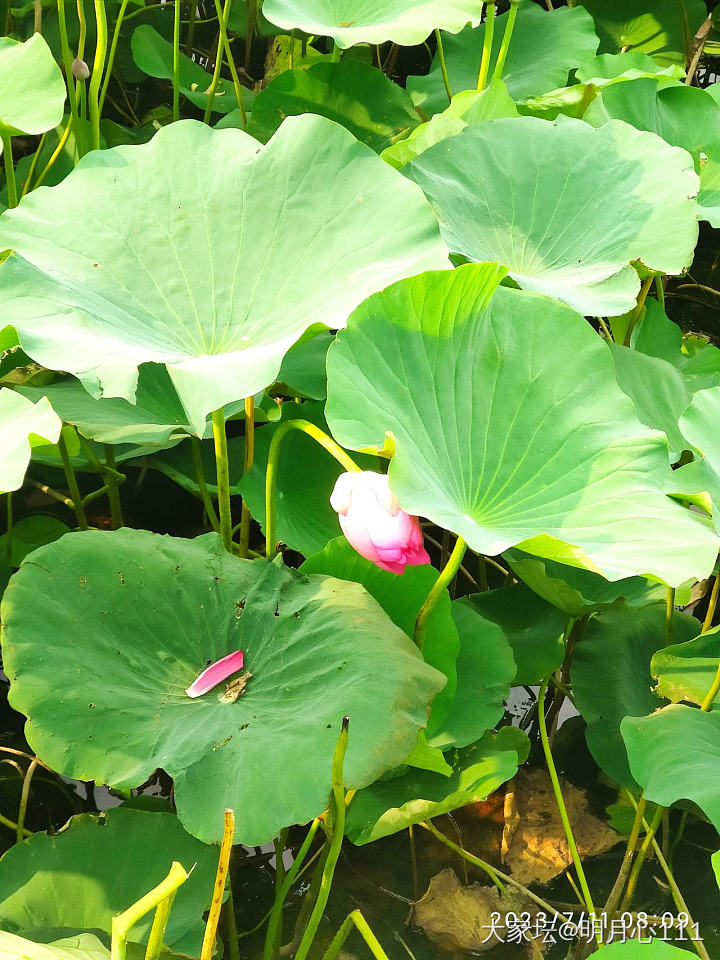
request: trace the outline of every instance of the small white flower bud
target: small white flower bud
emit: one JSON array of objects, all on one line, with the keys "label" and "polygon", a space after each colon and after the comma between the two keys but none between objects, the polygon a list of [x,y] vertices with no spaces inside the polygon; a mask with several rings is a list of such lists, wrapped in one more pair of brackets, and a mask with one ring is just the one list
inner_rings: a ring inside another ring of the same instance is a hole
[{"label": "small white flower bud", "polygon": [[75,78],[81,80],[86,80],[90,75],[90,71],[86,61],[76,57],[71,66],[72,73]]}]

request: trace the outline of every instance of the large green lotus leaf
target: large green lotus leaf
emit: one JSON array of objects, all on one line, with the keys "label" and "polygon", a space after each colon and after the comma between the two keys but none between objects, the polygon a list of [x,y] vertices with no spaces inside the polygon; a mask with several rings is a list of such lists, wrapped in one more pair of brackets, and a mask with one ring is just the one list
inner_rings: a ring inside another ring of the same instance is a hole
[{"label": "large green lotus leaf", "polygon": [[[680,419],[679,424],[682,435],[703,455],[703,459],[696,464],[690,464],[675,472],[691,481],[686,486],[688,490],[693,489],[697,492],[708,492],[711,501],[715,526],[720,533],[720,438],[717,427],[720,422],[720,385],[707,389],[698,391]],[[683,484],[673,483],[671,492],[683,492]],[[691,474],[690,468],[696,468]],[[677,480],[673,474],[673,481]]]},{"label": "large green lotus leaf", "polygon": [[[520,0],[517,18],[502,76],[512,97],[518,102],[566,84],[571,70],[581,65],[595,54],[599,42],[592,19],[582,8],[561,7],[550,14],[531,0]],[[481,61],[485,28],[484,24],[476,28],[468,27],[456,36],[444,36],[443,41],[451,93],[476,89]],[[408,76],[407,88],[415,103],[427,115],[443,110],[448,104],[439,58],[435,55],[428,76]],[[507,13],[496,18],[490,64],[490,75],[494,71],[507,20]]]},{"label": "large green lotus leaf", "polygon": [[[36,401],[45,396],[62,419],[75,425],[84,436],[102,443],[124,443],[162,445],[171,439],[185,436],[193,431],[165,366],[158,364],[145,364],[140,367],[134,403],[121,398],[98,398],[91,395],[80,382],[74,379],[67,379],[42,387],[22,387],[18,391],[31,400]],[[243,400],[225,406],[224,412],[227,419],[243,409]],[[204,436],[212,436],[212,426],[207,423]]]},{"label": "large green lotus leaf", "polygon": [[[33,514],[22,518],[13,524],[10,545],[10,558],[14,567],[19,567],[25,557],[34,550],[43,545],[53,542],[70,531],[68,525],[56,517],[42,514]],[[0,554],[7,555],[8,533],[4,532],[0,537]],[[4,584],[0,573],[0,586],[4,588]]]},{"label": "large green lotus leaf", "polygon": [[583,121],[560,117],[552,123],[533,117],[500,120],[466,128],[458,136],[432,147],[402,170],[422,187],[438,216],[445,239],[451,251],[474,261],[499,260],[521,287],[563,300],[585,315],[618,315],[633,307],[639,287],[639,278],[629,262],[640,259],[649,269],[680,274],[691,263],[698,234],[695,198],[699,181],[688,153],[665,144],[659,137],[614,120],[595,130]]},{"label": "large green lotus leaf", "polygon": [[591,105],[583,119],[594,126],[600,126],[611,119],[620,119],[639,129],[656,133],[668,143],[686,150],[693,156],[696,170],[700,176],[699,206],[698,217],[709,221],[714,228],[720,226],[720,107],[711,96],[702,89],[682,84],[660,87],[654,79],[638,79],[608,87]]},{"label": "large green lotus leaf", "polygon": [[520,583],[506,587],[472,595],[456,604],[470,604],[484,619],[497,625],[509,645],[516,664],[516,673],[512,679],[515,685],[536,685],[560,667],[564,658],[565,648],[563,635],[569,619],[563,612],[546,602],[524,584]]},{"label": "large green lotus leaf", "polygon": [[49,944],[39,944],[32,941],[4,931],[0,931],[0,959],[5,960],[108,960],[111,951],[93,934],[82,934],[74,937],[62,939]]},{"label": "large green lotus leaf", "polygon": [[707,15],[705,4],[700,0],[655,0],[649,5],[646,0],[577,0],[592,15],[601,42],[600,52],[618,53],[622,51],[641,52],[651,55],[661,64],[678,63],[684,65],[696,31]]},{"label": "large green lotus leaf", "polygon": [[42,398],[35,404],[9,388],[0,388],[0,449],[2,453],[0,460],[0,492],[12,491],[17,489],[22,485],[33,447],[43,443],[55,443],[58,439],[61,427],[61,421],[46,398]]},{"label": "large green lotus leaf", "polygon": [[615,942],[603,947],[603,960],[687,960],[687,951],[679,948],[666,941],[657,939],[647,942],[642,942],[638,939],[627,939],[629,940]]},{"label": "large green lotus leaf", "polygon": [[422,43],[436,27],[455,33],[460,30],[470,21],[476,24],[480,21],[484,4],[479,0],[384,0],[380,3],[375,0],[264,0],[263,13],[268,20],[286,30],[298,28],[309,34],[318,34],[331,37],[341,49],[360,43],[380,44],[389,40],[401,45],[413,46]]},{"label": "large green lotus leaf", "polygon": [[552,120],[560,113],[581,119],[601,90],[614,84],[645,77],[652,77],[659,87],[682,80],[685,75],[683,67],[673,64],[662,66],[646,54],[635,52],[627,52],[616,54],[602,54],[589,60],[576,70],[574,84],[551,91],[524,101],[522,112]]},{"label": "large green lotus leaf", "polygon": [[[337,478],[344,470],[341,464],[309,436],[298,430],[292,430],[282,439],[277,472],[278,480],[276,530],[278,539],[307,557],[321,550],[341,533],[337,514],[330,505],[330,498]],[[253,517],[265,533],[265,482],[269,447],[278,424],[270,424],[256,430],[254,459],[252,468],[242,477],[237,485],[238,492],[246,499]],[[320,403],[307,402],[302,404],[287,403],[283,407],[282,423],[292,419],[307,419],[326,431],[327,427]],[[363,469],[379,471],[379,462],[376,457],[363,456],[354,458]]]},{"label": "large green lotus leaf", "polygon": [[[620,731],[623,718],[647,716],[663,704],[654,691],[650,666],[651,658],[665,643],[666,606],[664,602],[656,602],[638,609],[623,607],[608,609],[591,619],[584,635],[575,647],[571,665],[572,690],[577,708],[587,723],[586,738],[589,749],[601,769],[620,785],[634,789],[636,785],[632,775]],[[693,618],[676,612],[673,616],[672,629],[673,638],[678,641],[688,640],[697,634],[698,622]]]},{"label": "large green lotus leaf", "polygon": [[527,735],[515,727],[504,727],[499,732],[486,734],[477,744],[457,752],[452,764],[453,772],[449,777],[427,771],[412,769],[400,776],[375,783],[355,796],[348,810],[346,833],[354,844],[361,845],[461,807],[484,799],[515,775],[519,764],[526,760],[529,750]]},{"label": "large green lotus leaf", "polygon": [[631,606],[641,606],[666,596],[666,586],[640,577],[633,577],[610,581],[597,573],[544,558],[533,557],[514,547],[503,555],[517,577],[530,587],[535,593],[569,616],[578,617],[595,612],[621,602]]},{"label": "large green lotus leaf", "polygon": [[325,399],[327,390],[326,361],[327,350],[333,338],[326,329],[319,333],[311,329],[306,336],[300,339],[284,357],[277,379],[277,392],[284,395],[296,396],[319,400]]},{"label": "large green lotus leaf", "polygon": [[[91,393],[134,400],[139,363],[165,363],[195,433],[203,435],[207,413],[239,398],[256,394],[274,381],[285,353],[315,321],[332,328],[343,327],[350,311],[368,295],[396,278],[448,263],[436,222],[420,192],[340,126],[320,116],[290,117],[266,147],[238,129],[215,130],[190,119],[163,127],[148,144],[91,152],[57,188],[33,190],[0,224],[0,247],[15,249],[0,270],[0,325],[11,320],[27,353],[44,366],[76,374]],[[87,213],[78,230],[78,208]]]},{"label": "large green lotus leaf", "polygon": [[717,788],[717,773],[720,762],[720,711],[703,712],[694,707],[674,703],[646,717],[626,717],[620,726],[633,776],[642,788],[647,799],[666,808],[679,800],[690,800],[700,807],[716,828],[720,830],[720,794]]},{"label": "large green lotus leaf", "polygon": [[[653,676],[658,679],[657,692],[672,702],[689,701],[701,706],[712,685],[717,673],[720,656],[720,626],[684,643],[675,643],[658,651],[652,659],[651,669]],[[714,709],[720,709],[720,704],[714,704]]]},{"label": "large green lotus leaf", "polygon": [[41,134],[55,127],[62,120],[66,91],[63,76],[46,42],[38,32],[22,44],[7,37],[0,38],[0,133],[12,136],[20,134]]},{"label": "large green lotus leaf", "polygon": [[688,443],[681,433],[678,421],[698,391],[720,384],[720,349],[693,337],[684,342],[680,328],[668,318],[657,301],[650,297],[646,302],[644,315],[633,331],[631,351],[615,343],[609,344],[613,355],[618,383],[623,391],[633,400],[639,418],[643,423],[666,432],[673,462],[679,459],[683,451],[688,448]]},{"label": "large green lotus leaf", "polygon": [[[415,621],[421,607],[437,578],[437,571],[429,565],[408,566],[401,576],[381,569],[358,554],[342,536],[330,541],[323,550],[309,557],[300,568],[303,573],[325,575],[361,584],[380,605],[395,624],[409,636],[413,637]],[[437,730],[448,713],[455,697],[457,684],[456,663],[460,649],[460,641],[451,610],[449,594],[444,590],[427,620],[423,655],[427,662],[446,676],[447,683],[434,700],[428,724],[428,738]]]},{"label": "large green lotus leaf", "polygon": [[[423,662],[415,646],[361,586],[320,576],[307,577],[274,562],[241,560],[223,552],[216,535],[188,541],[128,529],[112,532],[81,532],[33,552],[10,582],[2,604],[4,669],[11,679],[11,704],[29,717],[25,733],[35,752],[59,773],[127,789],[143,782],[160,766],[174,778],[177,811],[186,829],[207,842],[221,837],[224,807],[236,810],[236,840],[255,845],[271,839],[283,826],[311,819],[323,810],[331,783],[331,760],[343,715],[351,716],[351,735],[344,771],[347,787],[363,787],[406,758],[426,720],[428,704],[446,679]],[[193,700],[183,692],[207,664],[239,648],[245,651],[245,667],[253,674],[244,694],[233,703],[223,701],[217,690]],[[73,655],[68,657],[67,636],[73,636]]]},{"label": "large green lotus leaf", "polygon": [[456,665],[457,685],[449,712],[435,729],[428,725],[428,743],[445,751],[451,747],[461,748],[477,741],[503,717],[507,698],[517,670],[512,649],[501,627],[483,615],[475,605],[464,598],[453,603],[452,616],[460,639]]},{"label": "large green lotus leaf", "polygon": [[610,353],[588,324],[566,306],[537,295],[497,286],[505,272],[496,264],[468,264],[453,271],[428,273],[396,284],[361,304],[328,352],[328,423],[339,442],[352,449],[381,448],[387,432],[393,433],[397,450],[389,469],[390,483],[403,509],[461,535],[473,549],[492,556],[524,541],[524,551],[600,571],[610,579],[649,574],[675,585],[707,575],[714,563],[718,543],[705,520],[669,500],[661,491],[670,473],[664,436],[639,424],[629,399],[616,386]]},{"label": "large green lotus leaf", "polygon": [[[150,24],[143,24],[133,31],[131,39],[132,56],[137,67],[144,73],[152,77],[169,80],[173,80],[173,45],[167,40]],[[179,59],[179,88],[182,95],[199,108],[205,109],[208,101],[208,91],[213,79],[196,61],[192,60],[181,52]],[[220,77],[218,82],[213,102],[213,112],[226,114],[237,108],[237,101],[232,83]],[[242,86],[242,98],[248,112],[252,108],[253,98],[251,91]]]},{"label": "large green lotus leaf", "polygon": [[379,152],[407,134],[421,122],[408,94],[376,68],[361,61],[351,59],[336,63],[322,62],[305,69],[287,70],[271,81],[259,94],[253,106],[249,132],[263,142],[267,141],[279,127],[286,116],[310,113],[324,116],[344,126],[359,140]]},{"label": "large green lotus leaf", "polygon": [[[0,928],[10,932],[32,937],[34,929],[72,930],[111,933],[111,918],[131,906],[165,877],[173,861],[179,861],[188,872],[195,865],[189,878],[178,890],[163,941],[177,952],[198,956],[204,932],[203,913],[211,904],[218,849],[205,845],[184,831],[175,814],[115,808],[98,817],[86,814],[74,817],[67,828],[52,837],[40,832],[9,849],[0,861],[0,887],[4,892],[0,908]],[[152,913],[139,921],[130,934],[133,942],[146,942],[153,919]]]},{"label": "large green lotus leaf", "polygon": [[433,145],[457,134],[470,124],[482,123],[488,120],[518,116],[518,111],[502,80],[494,80],[482,91],[465,91],[454,95],[450,104],[442,113],[437,113],[428,121],[419,126],[406,138],[386,148],[380,156],[398,170]]}]

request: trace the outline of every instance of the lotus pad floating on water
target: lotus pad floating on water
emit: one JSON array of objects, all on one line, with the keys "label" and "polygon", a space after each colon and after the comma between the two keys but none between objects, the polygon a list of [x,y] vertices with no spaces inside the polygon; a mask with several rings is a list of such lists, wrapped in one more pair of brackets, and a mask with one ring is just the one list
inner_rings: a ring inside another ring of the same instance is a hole
[{"label": "lotus pad floating on water", "polygon": [[[29,717],[25,732],[35,752],[53,768],[69,776],[125,788],[139,786],[160,766],[174,778],[177,811],[187,831],[208,842],[221,837],[224,807],[236,810],[236,840],[253,845],[268,841],[286,825],[311,819],[324,809],[330,789],[332,756],[344,714],[351,717],[350,743],[344,765],[347,788],[364,786],[406,759],[427,719],[427,707],[446,679],[423,661],[415,646],[360,585],[321,576],[305,576],[276,562],[239,560],[223,552],[214,534],[191,542],[124,528],[116,532],[81,532],[33,552],[10,583],[2,603],[4,665],[11,682],[12,705]],[[236,697],[227,697],[224,685],[193,700],[184,692],[207,665],[240,648],[244,651],[244,668],[253,675]]]}]

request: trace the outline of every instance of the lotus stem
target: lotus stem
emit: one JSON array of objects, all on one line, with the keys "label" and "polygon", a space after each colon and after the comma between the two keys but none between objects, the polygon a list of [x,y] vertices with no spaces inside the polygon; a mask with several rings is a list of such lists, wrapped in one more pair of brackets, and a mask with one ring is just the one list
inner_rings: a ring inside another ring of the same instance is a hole
[{"label": "lotus stem", "polygon": [[[254,462],[255,434],[255,408],[254,397],[247,397],[244,404],[245,418],[245,433],[243,467],[243,476],[245,476],[252,467]],[[249,548],[251,513],[245,498],[243,498],[241,517],[239,548],[240,546],[240,556],[247,557]]]},{"label": "lotus stem", "polygon": [[193,436],[190,438],[193,463],[196,481],[199,489],[205,513],[211,526],[214,531],[219,532],[220,528],[219,520],[210,496],[207,485],[202,459],[201,444],[199,438]]},{"label": "lotus stem", "polygon": [[173,121],[180,120],[180,27],[181,15],[180,0],[174,0],[173,46],[173,104],[172,109]]},{"label": "lotus stem", "polygon": [[636,305],[629,319],[627,328],[623,343],[629,348],[633,331],[638,320],[642,312],[649,290],[654,278],[652,274],[643,281]]},{"label": "lotus stem", "polygon": [[[593,921],[596,919],[596,912],[567,812],[549,742],[544,710],[544,701],[548,686],[548,679],[542,683],[538,696],[538,720],[542,745],[558,808],[573,862],[578,878],[586,907]],[[595,936],[599,946],[603,942],[599,931]]]},{"label": "lotus stem", "polygon": [[[237,103],[241,114],[243,128],[247,127],[247,117],[242,97],[242,87],[240,83],[237,68],[235,63],[227,30],[227,21],[229,14],[229,5],[227,16],[221,9],[220,0],[215,0],[215,5],[218,18],[221,39],[226,58],[230,71]],[[248,9],[248,22],[250,18],[250,12]]]},{"label": "lotus stem", "polygon": [[441,70],[442,77],[449,103],[452,103],[452,95],[444,52],[444,48],[441,31],[436,28],[435,32],[437,47],[437,52]]},{"label": "lotus stem", "polygon": [[307,856],[320,824],[320,818],[316,817],[312,822],[305,838],[298,852],[277,893],[270,913],[263,954],[263,960],[271,960],[280,932],[283,908],[287,896]]},{"label": "lotus stem", "polygon": [[218,17],[220,24],[220,33],[218,39],[218,45],[214,69],[211,83],[208,92],[208,98],[203,118],[203,122],[209,124],[216,92],[219,81],[223,58],[223,54],[222,29],[226,28],[228,19],[232,4],[232,0],[225,0],[222,12]]},{"label": "lotus stem", "polygon": [[349,717],[343,717],[341,732],[335,748],[332,767],[332,786],[330,808],[332,815],[329,847],[322,873],[318,896],[296,953],[294,960],[305,960],[313,943],[327,903],[334,873],[340,853],[344,834],[345,818],[346,810],[343,771],[344,761],[348,740]]},{"label": "lotus stem", "polygon": [[415,622],[414,633],[414,641],[418,647],[422,651],[424,644],[427,621],[440,596],[453,579],[460,567],[466,551],[467,545],[463,538],[458,536],[455,545],[445,566],[439,575],[419,611]]},{"label": "lotus stem", "polygon": [[720,589],[720,571],[715,578],[702,628],[701,633],[705,633],[711,628],[717,606]]},{"label": "lotus stem", "polygon": [[353,928],[357,929],[376,960],[390,960],[359,909],[355,909],[348,915],[330,944],[322,960],[335,960]]},{"label": "lotus stem", "polygon": [[100,87],[104,69],[107,51],[107,20],[104,0],[95,0],[94,5],[96,24],[96,47],[88,94],[92,136],[92,149],[100,149]]},{"label": "lotus stem", "polygon": [[38,765],[38,761],[35,757],[29,765],[23,779],[16,832],[16,842],[21,842],[25,835],[24,826],[26,815],[29,796],[29,792],[33,775]]},{"label": "lotus stem", "polygon": [[26,177],[20,192],[20,200],[29,192],[31,182],[37,167],[40,155],[45,145],[47,138],[47,131],[42,134],[37,147],[33,154],[32,160]]},{"label": "lotus stem", "polygon": [[228,552],[232,552],[232,526],[230,494],[229,467],[224,413],[222,407],[212,413],[212,422],[216,461],[220,532],[223,545]]},{"label": "lotus stem", "polygon": [[486,7],[485,34],[484,36],[482,56],[478,77],[477,90],[481,91],[485,89],[489,70],[494,32],[495,12],[495,0],[488,0]]},{"label": "lotus stem", "polygon": [[[36,181],[35,188],[41,186],[45,178],[56,161],[66,144],[72,129],[73,121],[72,116],[69,116],[63,133],[59,140],[58,144],[52,154]],[[26,192],[25,188],[29,189],[30,178],[27,179],[23,193]]]},{"label": "lotus stem", "polygon": [[87,519],[84,508],[75,473],[71,463],[64,435],[61,429],[58,445],[66,480],[70,494],[79,529],[84,531],[88,529]]},{"label": "lotus stem", "polygon": [[106,479],[106,483],[108,490],[108,498],[110,506],[113,529],[118,529],[124,525],[124,522],[118,484],[116,477],[117,472],[114,450],[112,444],[104,444],[106,470],[103,471]]},{"label": "lotus stem", "polygon": [[11,208],[17,206],[18,200],[17,187],[14,167],[12,147],[12,140],[10,134],[3,134],[0,138],[3,148],[3,154],[4,168],[7,190],[8,207]]},{"label": "lotus stem", "polygon": [[13,526],[13,505],[12,492],[10,491],[6,493],[6,540],[5,544],[6,554],[9,560],[11,558],[12,552]]},{"label": "lotus stem", "polygon": [[78,104],[77,95],[72,68],[73,58],[70,48],[68,38],[66,16],[65,0],[57,0],[58,8],[58,22],[65,77],[70,107],[70,119],[68,123],[68,133],[73,125],[79,137]]},{"label": "lotus stem", "polygon": [[126,10],[130,0],[122,0],[115,22],[110,48],[99,98],[99,111],[102,113],[113,68],[121,29],[125,16]]},{"label": "lotus stem", "polygon": [[158,960],[162,951],[165,932],[167,927],[170,913],[175,897],[177,891],[173,890],[169,895],[158,904],[149,936],[145,956],[145,960]]},{"label": "lotus stem", "polygon": [[512,0],[508,14],[508,18],[495,67],[493,72],[492,81],[501,80],[502,76],[517,17],[519,0]]},{"label": "lotus stem", "polygon": [[228,808],[224,812],[224,827],[212,899],[203,939],[200,956],[200,960],[211,960],[220,914],[226,882],[228,878],[229,860],[235,833],[235,818],[234,811]]},{"label": "lotus stem", "polygon": [[647,804],[646,798],[642,796],[636,808],[636,812],[619,872],[604,908],[603,913],[605,923],[607,927],[611,927],[627,880],[630,872]]},{"label": "lotus stem", "polygon": [[668,588],[667,592],[666,603],[665,634],[665,647],[669,646],[672,642],[672,623],[675,601],[675,588]]},{"label": "lotus stem", "polygon": [[304,419],[293,419],[281,424],[276,428],[269,448],[266,472],[266,494],[265,498],[266,514],[266,557],[271,560],[276,554],[276,499],[278,465],[281,441],[293,429],[300,430],[313,438],[349,472],[361,472],[361,468],[351,458],[332,438],[317,426]]},{"label": "lotus stem", "polygon": [[127,949],[127,938],[132,927],[149,912],[157,907],[167,898],[173,896],[179,887],[187,880],[189,875],[179,862],[173,862],[169,872],[164,880],[134,904],[120,914],[113,917],[111,923],[111,960],[125,960]]}]

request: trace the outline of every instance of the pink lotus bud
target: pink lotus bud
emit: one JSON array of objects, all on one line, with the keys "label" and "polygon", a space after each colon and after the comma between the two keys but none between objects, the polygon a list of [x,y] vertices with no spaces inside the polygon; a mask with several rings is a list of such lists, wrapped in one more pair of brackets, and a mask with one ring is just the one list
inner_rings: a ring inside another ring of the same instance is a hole
[{"label": "pink lotus bud", "polygon": [[188,697],[195,698],[200,697],[228,678],[232,674],[242,669],[244,662],[244,654],[242,650],[238,650],[212,663],[202,672],[185,691]]},{"label": "pink lotus bud", "polygon": [[345,473],[339,476],[330,499],[330,504],[338,514],[341,527],[348,541],[358,553],[381,568],[402,575],[406,565],[430,564],[430,559],[423,545],[423,538],[418,518],[409,515],[400,508],[397,500],[389,487],[386,475],[368,471]]},{"label": "pink lotus bud", "polygon": [[71,68],[73,76],[79,80],[86,80],[90,75],[90,71],[87,63],[83,60],[79,58],[75,58],[72,63]]}]

